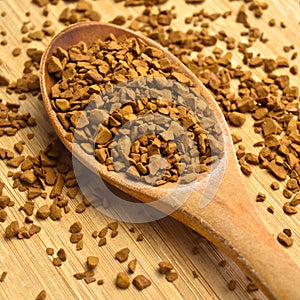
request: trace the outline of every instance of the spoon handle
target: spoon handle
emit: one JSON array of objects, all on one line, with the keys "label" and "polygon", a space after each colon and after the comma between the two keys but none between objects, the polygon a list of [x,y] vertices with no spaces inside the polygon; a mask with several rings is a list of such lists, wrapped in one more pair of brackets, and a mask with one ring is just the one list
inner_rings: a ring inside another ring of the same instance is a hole
[{"label": "spoon handle", "polygon": [[[299,261],[296,263],[285,248],[278,243],[273,235],[268,231],[258,215],[250,200],[240,175],[238,169],[232,167],[227,171],[224,179],[214,199],[204,208],[199,208],[199,192],[195,191],[184,205],[172,215],[177,219],[195,230],[204,236],[222,250],[236,262],[240,267],[257,285],[270,299],[300,299],[300,272]],[[229,161],[228,167],[232,165],[236,161]]]}]

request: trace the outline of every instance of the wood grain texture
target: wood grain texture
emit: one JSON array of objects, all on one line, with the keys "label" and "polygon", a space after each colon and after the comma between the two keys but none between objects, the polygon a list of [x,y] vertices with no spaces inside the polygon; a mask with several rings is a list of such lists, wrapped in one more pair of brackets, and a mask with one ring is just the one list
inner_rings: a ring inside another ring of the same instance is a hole
[{"label": "wood grain texture", "polygon": [[[0,283],[0,299],[34,299],[41,289],[46,289],[49,299],[112,299],[116,298],[151,299],[241,299],[264,298],[260,292],[246,293],[247,279],[234,263],[213,246],[196,233],[170,218],[148,224],[137,225],[137,232],[144,233],[145,239],[141,244],[135,241],[137,234],[128,233],[129,224],[122,224],[119,235],[116,239],[108,240],[108,246],[100,249],[90,235],[93,230],[102,228],[109,220],[91,207],[80,216],[73,213],[77,200],[71,201],[72,212],[59,222],[47,221],[41,222],[43,231],[29,240],[4,240],[3,234],[0,235],[0,271],[8,271],[8,275],[4,283]],[[43,44],[34,42],[29,45],[20,44],[21,35],[20,30],[22,22],[26,20],[25,11],[31,11],[30,20],[38,29],[45,20],[40,9],[26,1],[26,6],[23,1],[0,1],[0,12],[7,10],[7,16],[0,19],[0,28],[7,30],[8,45],[1,48],[1,58],[4,63],[0,68],[12,81],[20,77],[22,70],[21,66],[26,59],[25,49],[33,47],[43,48],[49,43],[49,39],[45,39]],[[288,227],[292,229],[295,242],[294,246],[286,250],[299,265],[300,249],[299,214],[289,217],[282,212],[282,205],[285,201],[281,191],[272,191],[270,187],[272,177],[263,170],[254,167],[252,176],[245,179],[250,196],[254,200],[257,192],[267,193],[267,200],[263,203],[255,204],[260,217],[274,236],[284,228]],[[282,46],[293,44],[298,48],[300,42],[296,39],[299,29],[298,23],[299,7],[298,1],[270,1],[270,8],[264,14],[262,20],[250,19],[251,23],[260,26],[270,40],[267,45],[257,43],[254,52],[261,52],[263,56],[274,57],[283,55]],[[37,120],[39,126],[31,130],[25,129],[13,138],[0,138],[1,147],[9,147],[22,138],[26,141],[25,152],[29,155],[35,155],[53,139],[46,133],[53,132],[40,101],[30,96],[22,105],[21,111],[30,111]],[[116,273],[126,269],[126,264],[119,264],[113,257],[115,252],[124,246],[129,246],[132,253],[130,258],[136,257],[138,261],[137,274],[143,273],[152,279],[153,285],[142,292],[138,292],[132,287],[124,292],[115,288],[114,281]],[[96,272],[97,278],[105,281],[103,286],[76,281],[71,275],[84,270],[84,261],[88,255],[99,255],[101,263]],[[11,188],[12,181],[6,176],[8,170],[4,163],[0,162],[0,178],[7,183],[5,191],[16,203],[16,207],[9,210],[9,220],[0,225],[3,230],[10,220],[21,218],[17,208],[25,202],[24,195]],[[114,5],[112,0],[92,2],[94,6],[102,15],[102,21],[107,22],[120,13],[124,15],[135,14],[142,8],[125,9],[121,3]],[[76,253],[74,245],[70,245],[68,228],[78,218],[84,223],[84,250]],[[157,263],[162,260],[170,260],[181,277],[171,285],[157,273]],[[243,137],[243,143],[247,149],[257,152],[251,145],[261,137],[253,133],[252,121],[250,117],[242,128],[233,130]],[[53,247],[56,251],[62,247],[67,250],[68,260],[61,268],[55,268],[45,253],[46,247]],[[232,8],[235,15],[240,3],[214,0],[206,2],[205,6],[209,12],[219,12]],[[187,5],[181,2],[176,4],[179,15],[175,25],[180,29],[184,28],[184,18],[203,7]],[[219,20],[210,27],[215,31],[223,29],[238,39],[242,27],[233,22]],[[50,14],[48,18],[52,20],[57,30],[63,27],[55,21],[65,5],[61,2],[57,7],[50,6]],[[267,22],[272,17],[287,24],[286,29],[268,27]],[[5,101],[19,102],[16,95],[9,96],[1,89],[1,98]],[[232,279],[237,280],[238,284],[237,288],[233,293],[227,289],[227,283]],[[14,59],[10,51],[19,46],[24,49],[20,57]],[[35,138],[29,142],[25,135],[32,130],[35,134]],[[265,209],[272,204],[276,210],[274,215],[269,214]],[[218,264],[225,258],[229,264],[222,269]],[[291,83],[299,85],[300,81],[298,77],[294,76]],[[201,275],[195,280],[192,275],[194,269]],[[236,54],[234,61],[239,64],[241,58]],[[199,254],[192,254],[193,247],[197,247]],[[38,207],[45,200],[37,199]],[[258,69],[257,76],[265,76]],[[278,276],[284,276],[279,269]],[[204,49],[207,54],[212,49]],[[165,6],[171,7],[171,2]],[[298,58],[295,63],[300,63]]]}]

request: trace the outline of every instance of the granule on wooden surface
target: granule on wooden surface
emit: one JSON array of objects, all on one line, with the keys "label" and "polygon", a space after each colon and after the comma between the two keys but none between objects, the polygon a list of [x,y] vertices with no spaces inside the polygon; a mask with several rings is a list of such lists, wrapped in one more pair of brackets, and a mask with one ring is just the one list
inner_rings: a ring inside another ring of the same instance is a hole
[{"label": "granule on wooden surface", "polygon": [[5,210],[1,209],[0,212],[0,222],[5,222],[7,218],[7,212]]},{"label": "granule on wooden surface", "polygon": [[268,212],[272,214],[274,214],[275,210],[273,206],[269,206],[267,209]]},{"label": "granule on wooden surface", "polygon": [[281,232],[277,235],[277,239],[279,243],[286,247],[290,247],[292,246],[294,241],[292,237],[289,237],[289,236],[282,232]]},{"label": "granule on wooden surface", "polygon": [[138,290],[142,290],[150,286],[151,285],[151,281],[143,275],[140,275],[136,276],[133,280],[133,284]]},{"label": "granule on wooden surface", "polygon": [[292,233],[291,229],[287,228],[285,228],[284,230],[283,228],[283,233],[287,235],[289,237],[293,236],[292,235]]},{"label": "granule on wooden surface", "polygon": [[159,266],[159,272],[162,274],[166,274],[170,272],[172,269],[173,271],[174,266],[169,262],[167,261],[163,261],[158,264]]},{"label": "granule on wooden surface", "polygon": [[98,243],[98,246],[101,247],[106,245],[107,244],[107,240],[106,237],[103,237],[102,239],[101,237]]},{"label": "granule on wooden surface", "polygon": [[101,279],[97,281],[97,285],[103,285],[104,284],[104,280]]},{"label": "granule on wooden surface", "polygon": [[199,278],[199,275],[197,271],[193,270],[192,273],[192,274],[195,279]]},{"label": "granule on wooden surface", "polygon": [[220,265],[223,269],[227,264],[227,261],[225,260],[223,260],[219,262],[219,267]]},{"label": "granule on wooden surface", "polygon": [[93,269],[97,267],[95,266],[97,266],[99,262],[99,258],[95,256],[88,256],[87,259],[87,266],[89,269]]},{"label": "granule on wooden surface", "polygon": [[81,233],[72,233],[70,237],[70,242],[73,243],[77,243],[81,240],[83,239],[83,234]]},{"label": "granule on wooden surface", "polygon": [[32,224],[29,229],[29,235],[31,236],[40,232],[42,228],[42,227],[39,226],[35,224]]},{"label": "granule on wooden surface", "polygon": [[168,282],[173,282],[178,279],[178,273],[174,271],[169,272],[167,275],[166,273],[166,277],[165,277]]},{"label": "granule on wooden surface", "polygon": [[108,227],[107,226],[102,229],[100,231],[98,235],[98,237],[103,238],[105,237],[108,231]]},{"label": "granule on wooden surface", "polygon": [[54,253],[54,249],[49,247],[47,248],[46,249],[46,253],[50,256],[52,256]]},{"label": "granule on wooden surface", "polygon": [[117,222],[112,222],[107,225],[108,228],[113,231],[116,230],[117,230],[117,229],[119,225],[120,224],[116,221]]},{"label": "granule on wooden surface", "polygon": [[83,213],[86,209],[86,207],[84,203],[82,202],[78,204],[75,209],[75,212],[81,214],[79,213]]},{"label": "granule on wooden surface", "polygon": [[236,280],[230,280],[228,284],[228,288],[230,291],[234,291],[236,288],[237,284]]},{"label": "granule on wooden surface", "polygon": [[136,239],[136,241],[140,242],[144,240],[144,238],[143,234],[139,234]]},{"label": "granule on wooden surface", "polygon": [[118,236],[118,230],[112,230],[111,234],[111,238],[114,238]]},{"label": "granule on wooden surface", "polygon": [[96,230],[92,232],[91,236],[95,239],[98,237],[98,230],[97,232]]},{"label": "granule on wooden surface", "polygon": [[76,245],[76,251],[81,251],[83,248],[83,239],[82,239],[78,241]]},{"label": "granule on wooden surface", "polygon": [[38,209],[36,213],[36,217],[44,220],[48,218],[50,215],[50,207],[48,205],[44,205],[42,206]]},{"label": "granule on wooden surface", "polygon": [[35,299],[36,300],[45,300],[47,298],[47,294],[45,290],[42,290],[37,296]]},{"label": "granule on wooden surface", "polygon": [[62,262],[60,258],[59,257],[55,257],[55,259],[54,257],[52,262],[55,267],[59,267],[62,266]]},{"label": "granule on wooden surface", "polygon": [[86,277],[85,276],[84,281],[88,284],[92,283],[96,281],[96,278],[94,277]]},{"label": "granule on wooden surface", "polygon": [[274,190],[278,190],[279,188],[279,183],[277,182],[272,182],[271,184],[271,188]]},{"label": "granule on wooden surface", "polygon": [[116,286],[122,289],[126,289],[128,288],[130,284],[130,280],[129,276],[125,273],[123,272],[119,272],[116,277],[115,284],[116,282]]},{"label": "granule on wooden surface", "polygon": [[4,273],[3,271],[0,277],[0,282],[4,282],[4,281],[7,276],[8,272],[4,271]]},{"label": "granule on wooden surface", "polygon": [[264,202],[266,199],[266,194],[259,192],[257,196],[256,197],[256,202]]},{"label": "granule on wooden surface", "polygon": [[65,262],[67,260],[67,256],[66,251],[62,248],[60,248],[57,253],[57,255],[62,262]]},{"label": "granule on wooden surface", "polygon": [[130,261],[128,265],[128,269],[130,273],[134,273],[136,269],[137,263],[137,259],[134,259]]},{"label": "granule on wooden surface", "polygon": [[253,292],[258,291],[258,289],[256,285],[254,283],[250,282],[247,286],[246,290],[248,290],[246,291],[250,293]]},{"label": "granule on wooden surface", "polygon": [[5,229],[5,237],[9,239],[17,235],[18,234],[20,229],[18,221],[12,221]]},{"label": "granule on wooden surface", "polygon": [[240,168],[241,168],[242,173],[246,175],[247,176],[248,176],[252,173],[252,169],[251,168],[248,164],[244,163],[243,163]]},{"label": "granule on wooden surface", "polygon": [[115,257],[119,262],[123,262],[127,260],[129,256],[130,251],[129,248],[124,248],[115,253]]}]

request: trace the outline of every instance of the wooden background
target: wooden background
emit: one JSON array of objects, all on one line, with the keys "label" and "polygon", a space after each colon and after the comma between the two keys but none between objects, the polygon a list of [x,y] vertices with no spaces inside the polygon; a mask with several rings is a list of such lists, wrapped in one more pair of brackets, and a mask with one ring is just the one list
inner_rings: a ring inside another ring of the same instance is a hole
[{"label": "wooden background", "polygon": [[[260,292],[247,293],[246,287],[249,282],[235,264],[216,248],[196,233],[169,217],[159,221],[135,226],[137,230],[135,234],[129,232],[130,224],[121,224],[118,237],[112,240],[108,237],[108,246],[100,248],[91,236],[92,230],[99,230],[111,221],[90,206],[81,216],[74,213],[74,208],[78,201],[71,201],[72,212],[59,222],[47,221],[39,222],[43,230],[29,240],[5,240],[3,233],[6,226],[14,219],[22,220],[17,208],[25,202],[24,194],[12,189],[12,181],[6,177],[8,169],[0,160],[0,178],[6,183],[5,194],[9,195],[16,203],[15,207],[8,210],[8,220],[4,223],[0,223],[0,272],[9,271],[4,283],[0,283],[0,299],[34,299],[41,290],[45,289],[49,299],[255,299],[265,299]],[[3,63],[0,67],[0,72],[6,74],[11,81],[20,78],[26,56],[26,49],[34,47],[44,49],[51,39],[47,38],[40,42],[33,42],[29,45],[20,43],[22,22],[28,20],[24,12],[31,11],[30,20],[38,30],[46,19],[42,14],[42,10],[28,1],[6,0],[0,2],[0,13],[6,10],[7,16],[0,19],[0,30],[6,30],[8,34],[5,38],[8,42],[8,46],[0,46],[1,56]],[[287,54],[283,52],[283,45],[293,44],[299,50],[300,8],[298,1],[275,1],[268,1],[269,7],[260,20],[255,19],[252,13],[249,14],[250,22],[260,28],[270,40],[267,44],[257,43],[253,51],[265,57],[275,58],[279,55],[290,57],[291,53]],[[282,212],[282,204],[286,201],[282,194],[282,189],[273,192],[270,187],[273,178],[258,167],[253,167],[253,174],[244,180],[254,202],[257,192],[267,193],[267,201],[256,204],[257,211],[274,237],[284,228],[292,228],[295,244],[286,251],[299,262],[300,252],[299,245],[300,241],[299,214],[289,217]],[[27,100],[22,102],[21,112],[30,112],[37,120],[38,124],[37,128],[21,130],[16,136],[8,138],[0,137],[0,146],[8,148],[21,139],[25,139],[25,154],[35,155],[53,139],[51,127],[43,108],[42,102],[30,95]],[[174,3],[179,17],[171,24],[180,29],[185,29],[184,18],[203,8],[210,12],[222,12],[232,8],[234,15],[226,20],[219,19],[210,26],[215,31],[222,29],[238,39],[243,27],[234,22],[237,11],[242,2],[235,2],[211,0],[197,6],[185,4],[183,0],[175,1],[170,0],[164,7],[170,8]],[[128,290],[120,290],[115,287],[114,280],[118,271],[126,270],[127,263],[121,264],[113,259],[115,251],[128,246],[131,250],[130,258],[138,258],[137,274],[143,274],[152,279],[152,286],[139,293],[132,285]],[[142,8],[124,8],[122,3],[115,4],[112,0],[92,1],[94,7],[102,16],[102,21],[107,22],[119,14],[126,15],[136,15]],[[96,255],[100,257],[100,264],[96,270],[96,279],[104,279],[104,286],[99,286],[95,283],[88,285],[73,278],[73,273],[84,271],[84,263],[88,255]],[[69,241],[68,227],[76,220],[80,220],[84,225],[84,249],[77,253],[74,246]],[[240,129],[233,130],[244,138],[242,144],[250,151],[257,153],[258,149],[252,147],[253,143],[261,139],[253,130],[252,125],[253,121],[248,117],[246,124]],[[170,260],[179,274],[179,279],[173,283],[168,283],[157,271],[157,263],[163,260]],[[65,248],[69,259],[59,268],[54,267],[45,251],[46,247],[53,247],[56,251],[60,248]],[[52,20],[57,33],[63,26],[57,22],[58,16],[66,4],[61,0],[58,6],[49,6],[50,12],[48,19]],[[4,100],[19,103],[17,95],[8,96],[1,87],[0,98]],[[226,284],[233,279],[238,283],[235,291],[229,291]],[[14,58],[11,53],[16,46],[23,49],[21,56]],[[292,84],[300,86],[299,76],[291,76]],[[277,25],[273,28],[268,26],[269,18],[275,18]],[[136,242],[137,233],[144,233],[145,239],[141,242]],[[29,141],[26,136],[31,131],[35,133],[35,138]],[[266,211],[271,204],[275,209],[274,216]],[[219,262],[225,259],[228,263],[224,268],[220,267]],[[279,25],[280,21],[285,22],[287,29],[282,29]],[[192,274],[193,269],[200,275],[196,280]],[[238,63],[241,59],[237,54],[233,59]],[[192,254],[195,246],[198,250],[198,254]],[[37,199],[38,206],[45,200]],[[208,53],[213,49],[205,49],[204,53]],[[265,76],[257,70],[257,76]],[[279,269],[278,276],[284,276]],[[299,64],[299,58],[293,62]]]}]

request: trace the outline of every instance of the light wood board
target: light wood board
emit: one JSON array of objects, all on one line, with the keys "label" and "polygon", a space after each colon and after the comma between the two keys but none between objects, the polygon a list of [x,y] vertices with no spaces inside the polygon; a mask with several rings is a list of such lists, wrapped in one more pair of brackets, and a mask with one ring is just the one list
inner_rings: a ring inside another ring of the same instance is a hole
[{"label": "light wood board", "polygon": [[[96,242],[91,236],[92,230],[101,230],[110,220],[90,206],[81,216],[74,213],[74,207],[79,200],[71,201],[72,212],[59,222],[48,221],[40,222],[43,230],[29,240],[4,240],[3,230],[13,219],[23,221],[17,208],[25,202],[25,195],[13,189],[11,180],[6,177],[8,169],[4,162],[0,161],[0,178],[7,184],[4,193],[10,196],[16,203],[15,207],[8,210],[8,220],[4,223],[0,223],[0,272],[9,271],[4,283],[0,283],[0,299],[34,299],[41,290],[45,289],[49,299],[254,299],[265,299],[261,292],[247,293],[246,288],[249,281],[233,262],[212,245],[196,233],[169,217],[159,221],[146,224],[135,225],[136,234],[129,233],[130,224],[121,224],[119,235],[116,239],[108,239],[108,245],[100,249]],[[42,49],[50,42],[48,38],[41,43],[33,42],[29,45],[19,43],[22,36],[20,30],[23,21],[28,19],[25,15],[26,10],[31,12],[30,20],[38,29],[46,19],[42,14],[42,10],[28,1],[6,0],[0,2],[0,13],[6,10],[7,16],[0,19],[0,30],[6,30],[8,46],[0,46],[2,64],[0,72],[6,74],[11,81],[21,77],[23,64],[26,60],[26,49],[34,47]],[[294,44],[297,51],[300,46],[299,38],[299,17],[300,7],[298,1],[275,1],[268,1],[269,7],[260,20],[254,18],[252,13],[249,14],[251,24],[260,28],[270,40],[267,44],[256,43],[253,53],[262,53],[262,57],[271,57],[275,58],[279,55],[290,57],[291,53],[285,54],[282,49],[283,45]],[[267,194],[267,200],[263,203],[256,203],[258,213],[274,237],[284,228],[291,228],[295,241],[294,246],[286,250],[299,264],[300,246],[299,214],[289,217],[282,212],[282,205],[286,200],[282,195],[283,184],[279,191],[272,191],[270,187],[273,178],[258,167],[253,167],[253,174],[244,181],[254,202],[258,191]],[[21,130],[16,136],[8,138],[0,137],[0,147],[11,148],[13,144],[21,139],[26,141],[25,154],[35,155],[55,138],[51,137],[52,129],[43,108],[42,102],[29,95],[27,100],[22,102],[21,112],[30,112],[37,120],[38,124],[37,128]],[[170,8],[175,3],[177,7],[178,19],[173,22],[175,27],[182,29],[187,27],[184,23],[184,18],[203,8],[210,12],[221,12],[232,9],[234,15],[226,20],[220,19],[211,25],[211,30],[216,32],[222,29],[238,39],[242,26],[233,22],[237,11],[242,2],[235,2],[211,0],[202,5],[188,5],[182,0],[168,2],[164,7]],[[126,270],[127,263],[121,264],[114,260],[114,252],[128,246],[131,250],[130,258],[138,258],[137,274],[143,274],[152,279],[152,286],[139,293],[132,285],[128,290],[120,290],[115,287],[114,280],[117,272]],[[101,13],[103,22],[107,22],[117,15],[136,15],[142,8],[124,8],[122,3],[115,4],[112,0],[92,1],[95,9]],[[96,279],[104,279],[104,286],[99,286],[95,283],[88,285],[73,278],[73,273],[84,271],[84,263],[88,255],[96,255],[100,257],[100,264],[96,270]],[[259,152],[251,145],[262,138],[253,132],[253,121],[248,117],[246,124],[240,129],[232,129],[243,138],[243,143],[248,151]],[[75,220],[80,220],[84,225],[84,249],[76,253],[75,246],[69,242],[69,227]],[[173,283],[168,283],[157,271],[157,263],[163,260],[170,260],[179,274],[179,279]],[[53,247],[56,251],[60,248],[65,248],[69,259],[59,268],[54,267],[45,251],[46,247]],[[63,26],[57,22],[58,16],[66,4],[61,0],[58,6],[49,6],[50,12],[49,16],[58,32]],[[7,95],[1,87],[0,98],[4,100],[19,103],[17,95]],[[238,282],[236,291],[228,291],[227,284],[232,278]],[[23,48],[22,55],[14,59],[11,53],[16,46]],[[275,18],[277,24],[275,28],[268,27],[269,18]],[[300,86],[299,76],[291,76],[292,84]],[[135,242],[138,233],[144,233],[145,239],[141,242]],[[35,138],[29,141],[25,136],[30,132],[34,132]],[[275,209],[274,216],[266,211],[271,204]],[[229,263],[223,268],[218,265],[224,258]],[[286,23],[287,29],[282,29],[279,25],[280,20]],[[234,63],[240,63],[240,55],[234,57]],[[200,275],[196,280],[192,274],[194,270]],[[265,76],[261,71],[256,70],[257,76]],[[198,249],[198,254],[192,254],[194,246]],[[44,200],[38,199],[36,204],[41,205]],[[204,53],[209,54],[212,48],[207,48]],[[279,269],[278,276],[284,276]],[[299,58],[293,62],[299,64]]]}]

